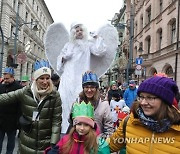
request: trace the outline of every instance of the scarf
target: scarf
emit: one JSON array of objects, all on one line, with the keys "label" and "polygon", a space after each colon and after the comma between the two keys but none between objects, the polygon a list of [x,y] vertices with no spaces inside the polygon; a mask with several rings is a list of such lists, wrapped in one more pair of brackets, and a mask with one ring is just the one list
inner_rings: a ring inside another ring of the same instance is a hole
[{"label": "scarf", "polygon": [[151,130],[157,133],[161,133],[166,131],[170,128],[172,124],[171,123],[168,119],[162,119],[160,123],[157,121],[156,121],[150,117],[145,115],[143,112],[144,111],[140,108],[138,108],[137,111],[138,116],[141,122]]},{"label": "scarf", "polygon": [[34,98],[36,98],[40,101],[44,100],[45,97],[52,92],[53,88],[53,84],[51,80],[50,83],[50,84],[48,88],[44,90],[39,89],[38,85],[37,85],[36,81],[33,81],[31,88],[32,91],[34,96],[36,97]]}]

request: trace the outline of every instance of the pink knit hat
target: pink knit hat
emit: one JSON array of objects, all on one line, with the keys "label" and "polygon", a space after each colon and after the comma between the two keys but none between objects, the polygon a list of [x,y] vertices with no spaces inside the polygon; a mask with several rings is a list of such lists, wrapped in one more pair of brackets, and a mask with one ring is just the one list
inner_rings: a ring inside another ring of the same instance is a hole
[{"label": "pink knit hat", "polygon": [[79,124],[77,123],[82,123],[80,122],[88,124],[89,125],[93,128],[94,128],[94,124],[95,124],[93,120],[93,119],[86,117],[76,117],[73,121],[73,126]]}]

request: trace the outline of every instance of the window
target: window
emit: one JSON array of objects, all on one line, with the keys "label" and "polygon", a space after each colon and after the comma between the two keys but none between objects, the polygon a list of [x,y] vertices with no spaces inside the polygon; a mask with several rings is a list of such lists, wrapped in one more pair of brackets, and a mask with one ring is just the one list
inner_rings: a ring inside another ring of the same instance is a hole
[{"label": "window", "polygon": [[172,21],[174,22],[171,24],[171,43],[174,43],[175,42],[176,28],[176,21]]},{"label": "window", "polygon": [[138,52],[143,52],[143,43],[141,42],[140,41],[139,46]]},{"label": "window", "polygon": [[165,74],[167,74],[169,76],[173,74],[173,70],[171,66],[169,66],[166,70]]},{"label": "window", "polygon": [[13,35],[13,32],[14,28],[11,24],[11,29],[10,34],[11,32],[10,37],[14,36]]},{"label": "window", "polygon": [[136,20],[135,25],[135,35],[137,35],[137,29],[138,25]]},{"label": "window", "polygon": [[147,21],[146,19],[147,23],[148,24],[151,20],[151,5],[146,11],[147,17]]},{"label": "window", "polygon": [[160,10],[160,14],[163,10],[163,0],[160,0],[159,2]]},{"label": "window", "polygon": [[16,5],[16,0],[13,0],[13,9],[15,9]]},{"label": "window", "polygon": [[25,18],[25,22],[28,22],[28,12],[26,12]]},{"label": "window", "polygon": [[143,28],[143,15],[141,15],[140,22],[140,32]]},{"label": "window", "polygon": [[160,29],[162,28],[158,29],[157,33],[157,37],[158,49],[161,49],[162,47],[162,29]]},{"label": "window", "polygon": [[145,45],[147,53],[150,53],[151,42],[151,38],[152,37],[148,36],[146,38],[146,45]]},{"label": "window", "polygon": [[150,52],[151,41],[150,36],[147,41],[147,50],[149,54]]}]

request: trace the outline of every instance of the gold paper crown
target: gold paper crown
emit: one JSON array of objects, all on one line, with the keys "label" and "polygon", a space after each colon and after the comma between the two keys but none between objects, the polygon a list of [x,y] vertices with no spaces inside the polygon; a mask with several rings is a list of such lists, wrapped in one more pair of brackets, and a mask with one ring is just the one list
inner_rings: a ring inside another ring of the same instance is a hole
[{"label": "gold paper crown", "polygon": [[83,100],[81,103],[76,103],[78,102],[74,103],[72,111],[72,117],[73,119],[77,117],[87,117],[93,119],[94,119],[94,108],[91,104],[90,101],[87,105]]}]

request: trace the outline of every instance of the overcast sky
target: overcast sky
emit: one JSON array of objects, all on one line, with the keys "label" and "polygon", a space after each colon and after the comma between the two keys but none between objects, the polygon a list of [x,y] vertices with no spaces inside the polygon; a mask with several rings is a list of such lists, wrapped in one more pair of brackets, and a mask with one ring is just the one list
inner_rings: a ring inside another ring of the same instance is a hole
[{"label": "overcast sky", "polygon": [[66,27],[68,31],[70,28],[71,23],[77,21],[83,23],[88,29],[88,31],[94,31],[96,30],[104,24],[109,22],[107,21],[112,19],[115,13],[118,13],[122,6],[123,2],[123,0],[45,0],[45,2],[55,22],[62,22]]}]

